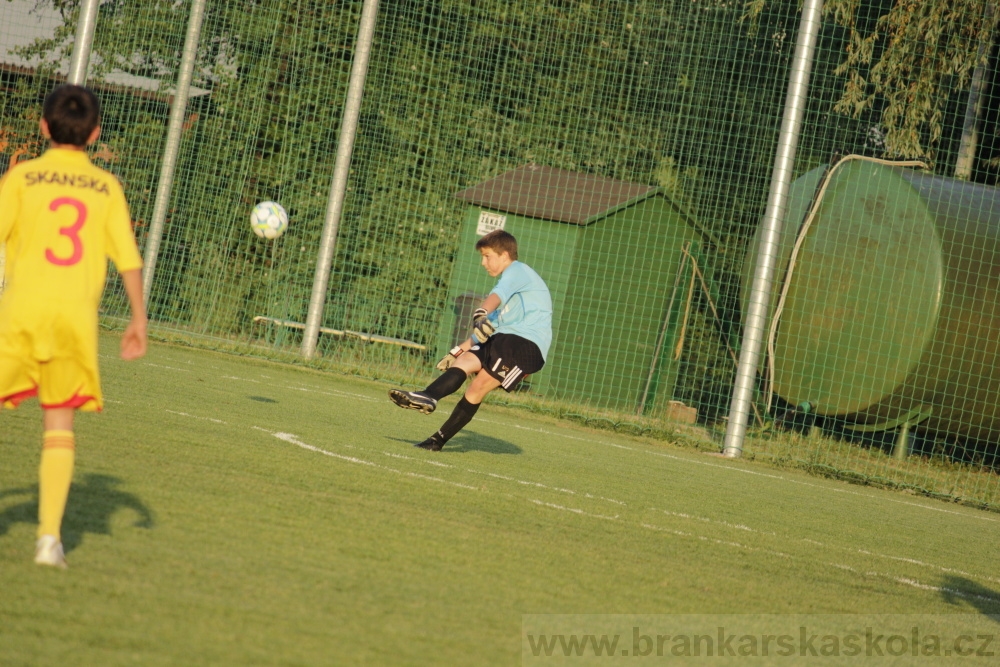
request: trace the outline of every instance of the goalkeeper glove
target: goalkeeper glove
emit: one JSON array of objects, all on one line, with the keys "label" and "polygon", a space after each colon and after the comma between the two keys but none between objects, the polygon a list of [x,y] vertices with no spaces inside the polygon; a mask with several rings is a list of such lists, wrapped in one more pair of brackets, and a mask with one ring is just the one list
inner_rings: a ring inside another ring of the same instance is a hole
[{"label": "goalkeeper glove", "polygon": [[488,318],[483,317],[475,322],[472,333],[475,340],[481,344],[484,344],[495,332],[495,327]]},{"label": "goalkeeper glove", "polygon": [[465,351],[461,347],[457,346],[450,350],[448,354],[444,357],[436,364],[436,368],[440,371],[445,372],[454,364],[458,357],[462,355]]},{"label": "goalkeeper glove", "polygon": [[495,326],[487,319],[488,311],[484,308],[480,307],[475,310],[472,317],[473,323],[473,336],[481,344],[486,342],[495,331]]}]

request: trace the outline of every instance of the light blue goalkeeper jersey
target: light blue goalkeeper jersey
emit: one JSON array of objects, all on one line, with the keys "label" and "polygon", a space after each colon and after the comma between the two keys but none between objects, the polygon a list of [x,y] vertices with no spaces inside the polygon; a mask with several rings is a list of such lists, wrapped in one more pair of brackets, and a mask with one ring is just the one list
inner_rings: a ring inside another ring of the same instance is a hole
[{"label": "light blue goalkeeper jersey", "polygon": [[498,333],[518,335],[535,343],[545,360],[552,340],[552,302],[548,288],[540,276],[523,262],[515,261],[504,270],[491,294],[496,294],[501,300],[501,306],[489,316]]}]

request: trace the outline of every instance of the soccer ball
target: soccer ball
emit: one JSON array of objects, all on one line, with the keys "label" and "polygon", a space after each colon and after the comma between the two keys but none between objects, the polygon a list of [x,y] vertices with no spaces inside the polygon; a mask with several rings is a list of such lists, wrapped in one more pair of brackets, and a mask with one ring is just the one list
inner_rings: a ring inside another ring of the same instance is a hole
[{"label": "soccer ball", "polygon": [[280,204],[272,201],[266,201],[257,204],[251,213],[250,220],[251,228],[258,237],[269,239],[276,239],[284,233],[288,225],[288,217],[286,212]]}]

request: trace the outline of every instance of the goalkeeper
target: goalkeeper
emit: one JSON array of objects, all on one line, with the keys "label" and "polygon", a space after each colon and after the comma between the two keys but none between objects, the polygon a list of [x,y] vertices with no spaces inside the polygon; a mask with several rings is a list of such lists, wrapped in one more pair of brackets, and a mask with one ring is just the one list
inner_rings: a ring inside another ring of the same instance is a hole
[{"label": "goalkeeper", "polygon": [[444,444],[472,420],[485,396],[499,386],[509,392],[515,389],[524,376],[541,371],[552,339],[552,305],[549,290],[539,275],[527,265],[518,261],[517,241],[514,236],[504,230],[496,230],[480,238],[475,245],[484,268],[491,277],[499,277],[497,284],[473,315],[473,335],[446,355],[436,366],[445,372],[421,392],[411,392],[395,389],[389,391],[390,399],[401,407],[429,414],[436,409],[438,401],[460,389],[469,375],[476,374],[449,418],[438,431],[416,446],[433,451],[440,451]]}]

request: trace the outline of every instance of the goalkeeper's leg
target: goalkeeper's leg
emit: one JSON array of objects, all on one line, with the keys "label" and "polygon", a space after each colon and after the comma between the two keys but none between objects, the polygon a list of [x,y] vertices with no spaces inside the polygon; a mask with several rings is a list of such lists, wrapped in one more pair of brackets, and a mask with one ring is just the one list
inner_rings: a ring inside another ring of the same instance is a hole
[{"label": "goalkeeper's leg", "polygon": [[461,388],[468,376],[467,372],[456,365],[448,369],[421,392],[422,393],[436,400],[439,400],[454,393]]},{"label": "goalkeeper's leg", "polygon": [[436,401],[454,393],[460,389],[470,374],[477,373],[483,368],[481,359],[479,355],[482,351],[481,347],[460,356],[456,359],[453,365],[429,385],[422,393],[432,398]]},{"label": "goalkeeper's leg", "polygon": [[486,395],[501,385],[500,381],[484,372],[478,374],[454,409],[450,417],[440,429],[428,439],[416,446],[433,451],[440,451],[445,443],[453,437],[472,420]]},{"label": "goalkeeper's leg", "polygon": [[417,410],[425,414],[429,414],[435,410],[439,400],[456,392],[462,387],[469,374],[477,372],[482,369],[482,364],[476,355],[467,353],[460,356],[454,364],[422,391],[414,392],[401,389],[393,389],[389,391],[390,399],[400,407]]}]

